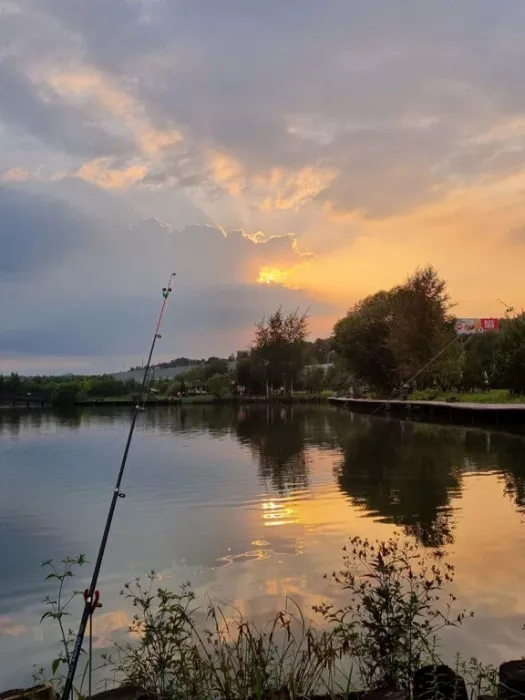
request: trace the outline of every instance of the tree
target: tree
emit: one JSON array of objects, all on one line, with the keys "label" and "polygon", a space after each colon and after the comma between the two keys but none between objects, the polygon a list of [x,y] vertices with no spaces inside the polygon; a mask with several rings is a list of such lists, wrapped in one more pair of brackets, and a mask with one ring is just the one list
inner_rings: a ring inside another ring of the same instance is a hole
[{"label": "tree", "polygon": [[242,351],[238,353],[235,371],[236,384],[245,387],[246,391],[251,394],[260,394],[264,393],[265,387],[265,375],[264,368],[253,353],[248,351]]},{"label": "tree", "polygon": [[421,387],[431,385],[436,382],[445,387],[459,379],[462,359],[462,350],[459,342],[455,344],[454,318],[450,313],[450,306],[445,284],[431,266],[414,272],[405,284],[386,291],[381,291],[357,303],[346,316],[335,324],[333,334],[334,348],[345,361],[348,368],[355,376],[381,392],[387,392],[399,387],[416,376]]},{"label": "tree", "polygon": [[318,338],[314,341],[305,343],[305,360],[306,364],[326,364],[330,361],[333,350],[331,338]]},{"label": "tree", "polygon": [[229,392],[231,388],[231,380],[228,374],[215,374],[207,381],[206,388],[208,392],[216,398],[221,398]]},{"label": "tree", "polygon": [[4,384],[7,391],[13,394],[21,391],[23,387],[22,388],[23,381],[19,374],[13,372],[4,380]]},{"label": "tree", "polygon": [[[421,371],[430,361],[432,365],[418,376],[418,384],[427,385],[435,382],[446,386],[458,379],[461,367],[462,354],[459,342],[454,344],[456,338],[454,318],[450,313],[451,306],[444,279],[440,278],[432,265],[415,272],[404,285],[394,289],[392,295],[393,306],[392,323],[389,335],[389,345],[393,353],[397,384],[402,385]],[[447,345],[452,345],[448,351],[436,357]]]},{"label": "tree", "polygon": [[210,357],[203,366],[202,371],[202,377],[205,382],[212,377],[217,374],[226,374],[228,371],[228,360],[216,357]]},{"label": "tree", "polygon": [[51,399],[53,405],[58,406],[65,406],[72,405],[79,397],[79,386],[77,382],[72,381],[68,382],[64,382],[56,389],[52,392]]},{"label": "tree", "polygon": [[324,383],[327,388],[341,395],[348,395],[349,389],[354,383],[354,379],[339,357],[335,355],[335,361],[328,369],[325,375]]},{"label": "tree", "polygon": [[497,357],[497,371],[501,385],[509,389],[514,393],[521,394],[525,394],[525,312],[523,312],[515,318],[506,319],[499,334],[499,349]]},{"label": "tree", "polygon": [[304,353],[305,341],[308,331],[308,321],[306,313],[302,314],[297,310],[286,315],[280,307],[274,314],[264,318],[255,326],[255,339],[252,351],[253,359],[264,372],[266,381],[273,387],[283,387],[285,391],[292,389],[297,380],[298,375],[304,365]]},{"label": "tree", "polygon": [[332,338],[335,350],[344,361],[350,372],[375,388],[381,390],[388,390],[393,387],[395,372],[395,360],[389,341],[393,311],[392,292],[381,291],[355,304],[345,317],[335,324]]},{"label": "tree", "polygon": [[463,376],[461,384],[465,389],[472,389],[483,388],[485,385],[485,372],[492,387],[498,382],[498,376],[497,368],[500,351],[501,342],[500,333],[496,332],[485,332],[487,333],[477,334],[469,337],[464,349]]},{"label": "tree", "polygon": [[306,369],[304,373],[304,387],[308,393],[320,393],[323,387],[325,376],[325,372],[321,366],[314,366]]}]

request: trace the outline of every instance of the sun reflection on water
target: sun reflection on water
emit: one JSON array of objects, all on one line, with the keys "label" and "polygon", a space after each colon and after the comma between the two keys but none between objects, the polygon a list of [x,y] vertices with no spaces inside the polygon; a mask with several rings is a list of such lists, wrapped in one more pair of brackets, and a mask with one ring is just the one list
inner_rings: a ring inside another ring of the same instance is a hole
[{"label": "sun reflection on water", "polygon": [[265,527],[271,527],[294,524],[299,522],[297,510],[292,504],[296,499],[292,497],[286,498],[280,498],[276,497],[269,501],[264,501],[260,504],[264,515],[262,515]]}]

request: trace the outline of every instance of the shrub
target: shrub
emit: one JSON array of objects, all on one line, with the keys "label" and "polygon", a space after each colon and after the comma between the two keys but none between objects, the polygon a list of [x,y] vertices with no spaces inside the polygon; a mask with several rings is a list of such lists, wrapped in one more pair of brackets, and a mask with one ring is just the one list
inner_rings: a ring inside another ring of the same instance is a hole
[{"label": "shrub", "polygon": [[231,381],[229,375],[225,374],[215,374],[207,381],[206,386],[207,391],[211,394],[216,398],[220,398],[226,395],[230,391],[231,387]]},{"label": "shrub", "polygon": [[74,383],[73,382],[63,384],[52,392],[51,399],[52,404],[56,406],[65,406],[72,405],[79,397],[79,387]]},{"label": "shrub", "polygon": [[[236,611],[229,617],[223,609],[210,603],[206,610],[194,605],[195,596],[187,583],[181,587],[180,594],[161,589],[153,590],[155,575],[151,573],[147,587],[138,581],[126,585],[122,593],[136,609],[130,630],[139,641],[123,646],[117,645],[118,661],[115,665],[116,674],[158,698],[220,698],[226,700],[262,696],[275,691],[286,690],[288,697],[308,696],[321,687],[323,675],[329,676],[335,657],[329,633],[315,629],[304,618],[298,607],[291,602],[286,610],[280,611],[261,631]],[[205,627],[197,627],[199,614],[205,617]]]},{"label": "shrub", "polygon": [[393,538],[383,542],[370,543],[367,539],[355,537],[350,540],[349,548],[345,546],[344,565],[340,572],[332,574],[331,579],[350,593],[350,601],[343,607],[337,609],[330,605],[316,606],[316,610],[334,625],[334,638],[339,642],[340,650],[354,658],[359,670],[361,684],[367,688],[395,688],[408,693],[414,673],[421,664],[435,661],[435,637],[443,627],[460,625],[466,614],[463,610],[453,617],[450,606],[455,599],[450,593],[444,607],[439,604],[444,587],[453,580],[454,568],[446,563],[441,566],[429,555],[421,554],[414,544]]},{"label": "shrub", "polygon": [[[50,619],[56,622],[60,631],[59,642],[59,653],[51,663],[51,676],[47,675],[46,670],[42,667],[33,669],[33,676],[36,681],[50,680],[60,694],[65,680],[64,667],[68,666],[70,654],[72,651],[75,640],[75,633],[65,625],[65,618],[71,616],[69,609],[73,601],[80,595],[80,591],[74,589],[70,590],[67,585],[75,575],[77,567],[82,566],[88,562],[83,554],[77,557],[67,557],[60,562],[61,566],[59,569],[52,560],[43,561],[42,567],[47,570],[46,581],[53,580],[57,585],[57,590],[54,596],[47,595],[42,601],[46,607],[46,611],[41,616],[41,622],[46,619]],[[74,692],[77,697],[82,697],[84,684],[89,673],[91,660],[87,658],[79,683],[74,685]]]}]

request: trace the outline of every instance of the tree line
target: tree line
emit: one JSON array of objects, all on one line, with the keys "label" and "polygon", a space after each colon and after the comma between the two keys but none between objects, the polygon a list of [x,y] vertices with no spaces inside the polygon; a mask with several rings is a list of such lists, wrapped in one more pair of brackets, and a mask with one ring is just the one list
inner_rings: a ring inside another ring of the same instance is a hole
[{"label": "tree line", "polygon": [[384,397],[420,389],[468,391],[491,388],[507,389],[516,394],[525,393],[525,313],[516,313],[510,308],[500,322],[500,330],[469,336],[457,336],[456,319],[445,282],[431,265],[417,270],[402,284],[387,290],[382,290],[355,303],[344,316],[335,323],[331,337],[307,344],[308,318],[297,311],[286,315],[281,309],[257,324],[251,348],[237,355],[236,381],[251,393],[259,394],[281,392],[285,393],[298,389],[315,392],[326,390],[344,394],[367,393]]},{"label": "tree line", "polygon": [[332,337],[334,348],[353,378],[380,395],[417,388],[466,391],[489,388],[507,389],[516,394],[525,393],[525,314],[508,309],[504,318],[500,319],[500,330],[467,336],[457,336],[454,308],[446,289],[446,284],[432,266],[417,270],[403,285],[372,295],[355,304],[344,317],[335,324]]},{"label": "tree line", "polygon": [[[417,270],[402,284],[366,297],[353,305],[344,316],[335,323],[331,337],[308,342],[309,322],[307,313],[296,310],[286,314],[281,307],[255,324],[253,339],[249,347],[228,358],[210,357],[206,360],[193,361],[188,358],[177,358],[158,367],[188,367],[187,371],[178,377],[155,382],[157,395],[174,396],[206,392],[218,398],[233,394],[268,396],[302,391],[312,394],[327,392],[358,395],[365,393],[385,397],[418,389],[470,391],[489,387],[507,389],[516,394],[525,394],[525,313],[508,309],[498,331],[460,337],[456,334],[454,308],[447,291],[446,284],[432,266]],[[121,382],[108,375],[95,376],[65,375],[58,377],[24,377],[14,374],[0,377],[0,400],[29,394],[50,397],[55,401],[136,395],[141,385],[135,381]]]}]

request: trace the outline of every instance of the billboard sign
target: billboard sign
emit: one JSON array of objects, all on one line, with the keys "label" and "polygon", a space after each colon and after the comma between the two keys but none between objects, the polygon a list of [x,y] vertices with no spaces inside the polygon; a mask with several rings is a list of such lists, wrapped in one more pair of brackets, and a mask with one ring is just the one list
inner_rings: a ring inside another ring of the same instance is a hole
[{"label": "billboard sign", "polygon": [[499,331],[499,319],[495,318],[462,318],[456,320],[456,332],[460,335],[468,335],[490,331]]}]

